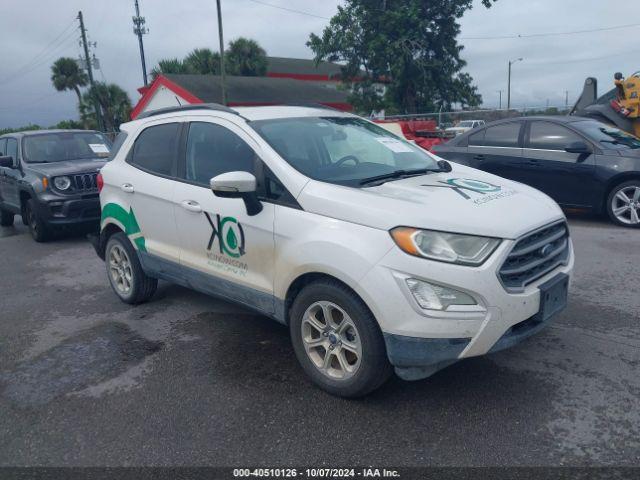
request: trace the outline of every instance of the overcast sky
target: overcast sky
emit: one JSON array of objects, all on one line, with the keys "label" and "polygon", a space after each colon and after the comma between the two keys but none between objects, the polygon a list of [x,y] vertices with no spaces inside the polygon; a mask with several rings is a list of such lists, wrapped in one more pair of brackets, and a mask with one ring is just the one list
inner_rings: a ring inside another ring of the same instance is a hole
[{"label": "overcast sky", "polygon": [[[468,62],[467,68],[483,96],[485,106],[493,107],[498,105],[498,90],[504,90],[502,102],[506,102],[507,65],[508,59],[525,58],[513,68],[512,101],[515,106],[563,105],[566,89],[571,103],[581,91],[585,76],[597,76],[601,93],[610,88],[615,70],[630,74],[640,69],[633,35],[640,30],[636,27],[581,34],[524,37],[533,34],[567,32],[613,27],[634,23],[634,16],[620,16],[620,9],[603,0],[500,0],[490,9],[486,9],[476,0],[474,8],[462,19],[461,43],[465,46],[463,56]],[[0,128],[35,123],[47,126],[64,119],[77,118],[75,93],[57,93],[50,83],[50,65],[60,56],[78,57],[81,52],[76,17],[79,10],[83,12],[90,39],[98,44],[94,51],[101,63],[101,69],[95,72],[96,79],[117,83],[128,91],[134,106],[140,96],[135,89],[143,84],[137,40],[132,31],[133,0],[3,0],[0,15]],[[243,36],[255,39],[273,56],[311,58],[312,54],[305,44],[310,32],[320,33],[327,22],[323,17],[332,17],[340,0],[222,0],[225,41]],[[162,58],[181,57],[195,47],[218,48],[215,0],[139,0],[150,32],[144,37],[148,71]],[[267,6],[258,2],[304,11],[317,16],[304,15]],[[508,35],[524,35],[520,38],[498,39],[468,39]]]}]

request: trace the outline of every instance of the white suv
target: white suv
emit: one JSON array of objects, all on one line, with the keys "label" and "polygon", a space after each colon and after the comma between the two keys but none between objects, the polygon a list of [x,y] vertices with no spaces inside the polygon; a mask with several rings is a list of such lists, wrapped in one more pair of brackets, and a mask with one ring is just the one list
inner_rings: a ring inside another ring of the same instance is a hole
[{"label": "white suv", "polygon": [[394,369],[402,379],[421,379],[458,360],[506,348],[535,333],[566,305],[568,285],[575,258],[564,215],[555,202],[535,189],[464,166],[453,166],[362,118],[330,109],[297,107],[259,107],[231,109],[215,105],[195,105],[152,112],[122,126],[113,159],[102,169],[99,181],[102,211],[101,234],[92,241],[105,264],[112,289],[125,302],[133,304],[150,300],[160,278],[245,305],[288,326],[297,358],[313,381],[328,392],[347,397],[361,396],[380,386]]}]

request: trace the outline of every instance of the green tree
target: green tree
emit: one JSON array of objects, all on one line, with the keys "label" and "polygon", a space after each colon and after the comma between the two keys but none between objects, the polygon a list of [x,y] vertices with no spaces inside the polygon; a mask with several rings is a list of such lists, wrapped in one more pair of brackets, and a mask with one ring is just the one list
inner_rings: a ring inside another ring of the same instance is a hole
[{"label": "green tree", "polygon": [[205,48],[196,48],[186,56],[183,62],[189,72],[189,73],[200,74],[208,74],[217,75],[220,71],[220,57],[218,53],[214,53],[211,49]]},{"label": "green tree", "polygon": [[52,73],[51,80],[55,89],[59,91],[73,90],[76,94],[79,102],[81,101],[81,96],[80,87],[85,87],[88,83],[88,75],[79,67],[77,62],[72,58],[66,57],[62,57],[55,61],[51,68]]},{"label": "green tree", "polygon": [[[313,51],[317,62],[324,60],[345,62],[342,72],[343,81],[352,88],[352,100],[356,106],[365,109],[387,108],[406,113],[415,113],[419,111],[433,111],[440,108],[449,109],[457,102],[464,107],[472,107],[481,104],[481,98],[472,82],[471,76],[461,71],[467,63],[460,57],[463,47],[458,44],[456,38],[460,31],[459,20],[468,9],[472,8],[473,0],[345,0],[320,36],[312,33],[307,44]],[[386,84],[386,93],[382,96],[375,91],[380,83]],[[490,7],[494,0],[481,0],[484,7]]]},{"label": "green tree", "polygon": [[185,74],[190,73],[188,68],[184,61],[180,60],[176,58],[170,59],[163,59],[159,61],[157,66],[152,69],[151,73],[152,79],[154,79],[161,74]]},{"label": "green tree", "polygon": [[101,109],[106,131],[111,132],[118,131],[120,124],[129,121],[132,109],[131,102],[126,92],[116,84],[98,83],[82,95],[82,100],[79,107],[80,115],[82,122],[90,128],[97,128],[97,122],[95,116],[95,111],[93,105],[93,98],[97,99]]},{"label": "green tree", "polygon": [[225,65],[226,69],[231,75],[252,76],[262,76],[266,75],[268,60],[265,50],[254,40],[241,37],[229,43],[229,47],[225,54]]}]

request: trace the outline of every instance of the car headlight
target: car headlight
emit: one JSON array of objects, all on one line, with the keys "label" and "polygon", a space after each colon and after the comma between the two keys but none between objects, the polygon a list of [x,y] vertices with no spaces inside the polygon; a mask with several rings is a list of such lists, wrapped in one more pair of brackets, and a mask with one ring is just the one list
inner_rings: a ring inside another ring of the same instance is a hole
[{"label": "car headlight", "polygon": [[495,238],[458,234],[404,227],[397,227],[390,231],[392,237],[398,246],[405,252],[412,255],[439,261],[463,265],[477,266],[482,264],[495,250],[502,240]]},{"label": "car headlight", "polygon": [[474,298],[466,293],[450,288],[411,278],[407,278],[406,283],[412,295],[421,308],[431,310],[445,310],[452,305],[478,305]]},{"label": "car headlight", "polygon": [[53,182],[56,189],[63,191],[68,190],[71,186],[71,181],[69,177],[67,176],[60,176],[54,178]]}]

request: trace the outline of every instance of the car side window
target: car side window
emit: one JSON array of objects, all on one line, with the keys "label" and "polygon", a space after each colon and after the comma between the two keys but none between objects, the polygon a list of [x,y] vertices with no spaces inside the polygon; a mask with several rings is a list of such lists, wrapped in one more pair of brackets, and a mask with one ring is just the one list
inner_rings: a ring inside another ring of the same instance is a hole
[{"label": "car side window", "polygon": [[489,127],[485,131],[485,135],[483,144],[484,146],[517,148],[519,144],[519,137],[521,125],[521,122],[512,122],[508,123],[504,123]]},{"label": "car side window", "polygon": [[137,138],[132,149],[129,154],[129,163],[151,173],[166,176],[176,176],[176,163],[178,147],[178,140],[180,128],[180,123],[168,123],[149,127],[142,131]]},{"label": "car side window", "polygon": [[244,171],[255,174],[255,168],[258,157],[254,150],[236,134],[227,128],[216,124],[204,122],[192,122],[189,127],[186,152],[185,180],[209,187],[210,179],[220,174],[235,171]]},{"label": "car side window", "polygon": [[561,125],[550,122],[538,121],[533,121],[530,126],[529,140],[527,148],[538,149],[563,151],[570,144],[574,142],[584,141],[584,139],[572,131]]},{"label": "car side window", "polygon": [[0,156],[4,156],[6,151],[6,143],[7,139],[0,139]]},{"label": "car side window", "polygon": [[18,156],[18,144],[16,139],[12,138],[8,138],[7,140],[6,149],[5,155],[13,157],[14,161],[17,160]]},{"label": "car side window", "polygon": [[473,134],[468,137],[468,146],[482,146],[484,145],[484,141],[486,129],[483,129]]}]

